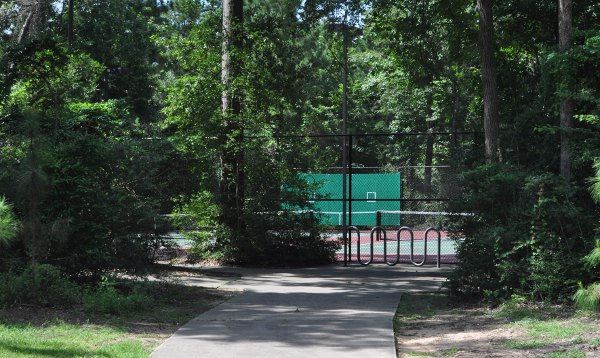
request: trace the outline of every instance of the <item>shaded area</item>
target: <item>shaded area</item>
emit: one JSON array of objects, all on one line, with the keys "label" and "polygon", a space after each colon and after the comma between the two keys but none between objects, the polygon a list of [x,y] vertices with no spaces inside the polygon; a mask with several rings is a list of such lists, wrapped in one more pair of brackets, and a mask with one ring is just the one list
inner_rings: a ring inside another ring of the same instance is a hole
[{"label": "shaded area", "polygon": [[109,357],[109,355],[105,353],[92,350],[86,350],[74,348],[37,348],[14,344],[9,344],[4,342],[0,342],[0,350],[7,350],[12,352],[19,357],[26,355],[37,357],[66,357],[64,358],[73,357]]}]

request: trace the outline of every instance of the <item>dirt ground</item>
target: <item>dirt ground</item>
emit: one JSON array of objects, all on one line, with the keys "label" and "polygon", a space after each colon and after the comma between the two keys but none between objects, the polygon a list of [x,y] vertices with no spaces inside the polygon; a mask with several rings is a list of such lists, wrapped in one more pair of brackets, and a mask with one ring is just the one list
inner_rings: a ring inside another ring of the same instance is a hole
[{"label": "dirt ground", "polygon": [[[434,303],[423,307],[417,302],[407,302],[404,308],[399,308],[396,325],[396,333],[397,349],[399,357],[427,356],[432,357],[569,357],[600,357],[600,315],[576,315],[573,310],[562,310],[562,314],[549,317],[537,316],[536,320],[527,322],[552,322],[546,325],[554,327],[573,327],[573,330],[583,331],[568,337],[556,338],[557,332],[532,331],[531,324],[520,324],[519,318],[511,317],[503,317],[500,309],[494,309],[478,307],[449,307],[444,304]],[[416,306],[414,311],[410,313],[410,306]],[[543,314],[544,308],[539,310]]]}]

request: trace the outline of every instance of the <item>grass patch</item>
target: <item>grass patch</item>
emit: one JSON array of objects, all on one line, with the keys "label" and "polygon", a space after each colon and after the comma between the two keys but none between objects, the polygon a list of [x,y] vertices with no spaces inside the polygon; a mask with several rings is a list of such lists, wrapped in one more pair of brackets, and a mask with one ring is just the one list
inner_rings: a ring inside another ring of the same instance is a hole
[{"label": "grass patch", "polygon": [[576,338],[582,334],[587,332],[592,328],[584,322],[579,321],[575,322],[567,321],[546,321],[530,320],[528,319],[517,322],[516,325],[524,329],[528,335],[534,338],[538,338],[543,337],[551,339],[572,339]]},{"label": "grass patch", "polygon": [[0,357],[38,357],[42,356],[59,357],[147,357],[151,351],[148,347],[144,347],[139,340],[123,338],[125,332],[115,328],[90,325],[77,325],[60,322],[55,322],[44,326],[34,326],[22,324],[0,324]]},{"label": "grass patch", "polygon": [[421,357],[432,357],[432,355],[431,354],[427,352],[411,351],[410,352],[406,352],[406,353],[408,356]]},{"label": "grass patch", "polygon": [[451,356],[456,354],[461,350],[457,349],[459,348],[453,347],[447,350],[442,352],[442,356]]},{"label": "grass patch", "polygon": [[[65,308],[41,307],[35,310],[28,306],[18,306],[0,310],[0,357],[143,357],[147,357],[154,348],[189,320],[229,298],[235,293],[165,282],[143,282],[132,280],[115,280],[108,289],[98,291],[98,295],[80,304]],[[98,308],[90,306],[90,302],[98,304]]]},{"label": "grass patch", "polygon": [[429,318],[434,316],[441,310],[448,307],[448,299],[446,295],[441,293],[421,293],[417,294],[409,294],[403,295],[397,308],[394,319],[394,331],[398,331],[399,328],[407,326],[419,321],[419,320]]},{"label": "grass patch", "polygon": [[590,344],[596,346],[600,346],[600,338],[596,339],[595,339],[590,342]]},{"label": "grass patch", "polygon": [[502,345],[506,348],[513,349],[532,349],[539,348],[543,347],[547,345],[547,342],[541,341],[525,341],[515,340],[511,339],[511,340],[504,341]]},{"label": "grass patch", "polygon": [[575,350],[571,350],[567,351],[559,351],[551,352],[543,356],[546,358],[585,358],[586,354],[583,352]]},{"label": "grass patch", "polygon": [[543,319],[543,315],[539,307],[535,306],[529,306],[521,304],[511,301],[501,304],[497,310],[494,315],[499,318],[504,318],[510,321],[520,321],[525,319],[529,319],[538,320]]}]

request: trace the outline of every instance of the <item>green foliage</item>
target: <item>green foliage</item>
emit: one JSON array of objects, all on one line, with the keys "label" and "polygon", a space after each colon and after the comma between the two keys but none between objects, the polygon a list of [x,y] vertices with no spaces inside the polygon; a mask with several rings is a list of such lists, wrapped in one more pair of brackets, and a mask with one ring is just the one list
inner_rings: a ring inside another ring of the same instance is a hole
[{"label": "green foliage", "polygon": [[494,165],[482,166],[464,174],[464,183],[469,192],[464,205],[475,209],[476,216],[457,223],[467,238],[459,247],[458,254],[461,261],[457,269],[451,275],[449,286],[454,294],[482,296],[486,291],[488,296],[501,298],[516,294],[535,300],[551,301],[568,297],[576,285],[575,278],[582,272],[577,257],[583,257],[586,247],[582,233],[590,231],[591,221],[575,203],[575,192],[558,177],[550,174],[521,170],[508,165]]},{"label": "green foliage", "polygon": [[596,244],[594,249],[587,255],[582,259],[587,269],[592,270],[598,267],[600,267],[600,240],[596,240]]},{"label": "green foliage", "polygon": [[4,246],[16,237],[18,229],[18,223],[15,216],[13,212],[12,206],[8,203],[4,197],[0,197],[0,246]]},{"label": "green foliage", "polygon": [[111,282],[107,277],[103,277],[97,289],[85,294],[83,298],[83,306],[86,311],[91,313],[106,314],[110,314],[122,316],[135,312],[139,312],[152,309],[153,298],[143,293],[136,287],[130,292],[124,294],[118,290],[115,283]]},{"label": "green foliage", "polygon": [[323,240],[319,234],[317,224],[306,214],[283,213],[274,215],[254,215],[250,218],[246,218],[248,237],[245,238],[242,248],[236,258],[238,262],[251,265],[268,266],[304,266],[331,263],[335,257],[335,252],[339,246],[339,242]]},{"label": "green foliage", "polygon": [[[65,273],[58,267],[46,264],[41,264],[36,267],[36,279],[39,295],[37,300],[39,304],[47,306],[56,306],[60,307],[73,305],[81,302],[82,296],[82,291],[80,287],[69,279]],[[0,306],[4,307],[16,304],[33,303],[36,299],[33,295],[32,278],[31,266],[26,269],[21,271],[0,273]]]},{"label": "green foliage", "polygon": [[[202,260],[207,260],[217,262],[225,262],[228,256],[226,253],[228,245],[224,238],[227,236],[222,233],[218,234],[216,233],[223,230],[216,230],[214,231],[203,231],[193,232],[187,235],[194,243],[189,253],[189,257],[191,261]],[[222,239],[217,241],[217,237]]]},{"label": "green foliage", "polygon": [[590,184],[590,189],[593,199],[598,203],[600,203],[600,161],[596,161],[593,166],[595,171],[594,176],[589,180]]}]

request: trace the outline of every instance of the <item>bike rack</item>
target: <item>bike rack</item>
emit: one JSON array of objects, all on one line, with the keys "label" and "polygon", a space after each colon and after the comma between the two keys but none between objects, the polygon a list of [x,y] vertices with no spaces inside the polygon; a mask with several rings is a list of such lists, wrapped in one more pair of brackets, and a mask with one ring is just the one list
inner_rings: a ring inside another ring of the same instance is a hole
[{"label": "bike rack", "polygon": [[385,264],[389,266],[396,266],[400,261],[401,234],[406,231],[410,236],[410,263],[418,267],[424,266],[427,262],[427,249],[430,232],[437,236],[437,257],[436,262],[437,268],[441,268],[441,230],[431,227],[425,231],[423,241],[423,258],[420,262],[416,262],[414,256],[414,243],[415,241],[413,229],[405,226],[396,231],[396,260],[388,260],[388,247],[387,232],[382,226],[376,226],[371,229],[370,234],[370,238],[369,259],[364,261],[361,257],[361,234],[359,229],[355,226],[349,226],[347,229],[347,244],[349,257],[348,261],[352,261],[352,233],[357,234],[357,240],[356,257],[359,264],[365,266],[370,265],[374,260],[374,246],[375,240],[383,240],[383,255]]}]

